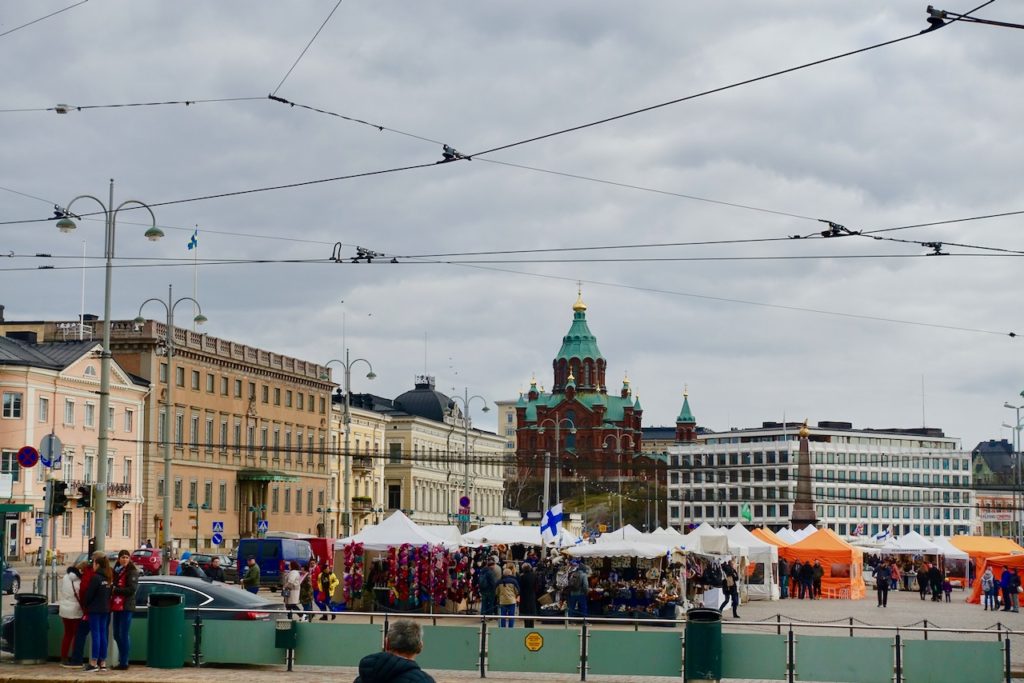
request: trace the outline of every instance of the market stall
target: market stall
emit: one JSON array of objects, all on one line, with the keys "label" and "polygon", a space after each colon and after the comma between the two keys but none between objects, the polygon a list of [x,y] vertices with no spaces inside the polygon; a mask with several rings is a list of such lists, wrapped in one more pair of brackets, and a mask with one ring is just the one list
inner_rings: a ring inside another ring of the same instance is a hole
[{"label": "market stall", "polygon": [[971,595],[967,598],[967,602],[973,604],[980,604],[982,592],[981,583],[981,578],[984,573],[986,568],[991,568],[993,572],[995,581],[999,582],[1003,570],[1007,569],[1020,571],[1024,570],[1024,554],[993,556],[983,560],[978,567],[977,573],[977,577],[973,583]]},{"label": "market stall", "polygon": [[767,527],[760,527],[753,530],[752,533],[758,538],[777,547],[784,547],[789,544],[781,539],[778,535]]},{"label": "market stall", "polygon": [[977,575],[967,577],[971,566],[980,567],[984,560],[993,557],[1011,555],[1024,554],[1024,548],[1009,538],[985,536],[976,536],[958,535],[950,538],[949,543],[959,550],[968,554],[969,558],[968,562],[959,563],[955,570],[950,567],[951,563],[947,558],[946,571],[952,576],[965,579],[965,584]]},{"label": "market stall", "polygon": [[816,531],[802,540],[779,550],[779,554],[787,559],[791,566],[793,562],[798,560],[803,563],[820,560],[824,571],[822,582],[822,597],[846,599],[861,599],[867,594],[863,576],[863,551],[844,541],[830,529],[824,528]]},{"label": "market stall", "polygon": [[[612,538],[603,542],[581,544],[566,549],[562,552],[574,561],[587,563],[592,569],[588,599],[588,613],[592,616],[639,618],[676,618],[675,609],[684,592],[682,555],[669,544],[654,543],[647,541]],[[547,611],[553,614],[561,607],[553,604]]]},{"label": "market stall", "polygon": [[747,551],[747,561],[743,581],[746,586],[749,600],[779,600],[778,571],[778,547],[762,540],[738,523],[726,532],[732,547],[745,547]]}]

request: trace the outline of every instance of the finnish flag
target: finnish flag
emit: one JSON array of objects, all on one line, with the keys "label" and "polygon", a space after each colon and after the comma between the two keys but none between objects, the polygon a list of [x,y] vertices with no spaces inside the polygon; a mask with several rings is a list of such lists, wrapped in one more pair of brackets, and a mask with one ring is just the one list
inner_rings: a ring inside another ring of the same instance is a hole
[{"label": "finnish flag", "polygon": [[554,542],[560,535],[560,530],[563,517],[563,505],[559,503],[547,511],[545,515],[540,528],[541,532],[542,543]]}]

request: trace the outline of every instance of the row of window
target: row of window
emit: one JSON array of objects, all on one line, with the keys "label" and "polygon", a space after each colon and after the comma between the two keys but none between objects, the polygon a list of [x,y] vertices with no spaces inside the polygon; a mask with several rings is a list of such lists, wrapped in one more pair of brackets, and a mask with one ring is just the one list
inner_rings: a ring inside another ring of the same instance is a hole
[{"label": "row of window", "polygon": [[[670,519],[679,520],[682,513],[682,519],[689,520],[703,520],[712,521],[717,519],[720,521],[726,518],[739,519],[740,511],[740,505],[720,505],[718,511],[714,505],[694,506],[669,506]],[[752,513],[755,520],[766,517],[788,517],[790,513],[790,504],[754,504],[752,508]]]},{"label": "row of window", "polygon": [[[283,491],[283,513],[295,512],[297,514],[311,514],[316,510],[313,503],[314,489],[272,487],[271,492],[270,512],[276,513],[281,512],[281,500]],[[214,482],[210,480],[203,481],[202,499],[199,498],[199,482],[196,478],[189,481],[188,504],[194,507],[198,505],[210,510],[214,509],[213,500]],[[219,481],[217,492],[217,510],[225,512],[228,508],[228,485],[226,481]],[[183,509],[183,489],[184,483],[181,478],[174,478],[173,504],[176,509]],[[234,486],[234,512],[243,512],[238,486]],[[323,507],[325,499],[325,492],[322,488],[317,494],[318,505]],[[157,496],[164,496],[164,479],[160,478],[157,483],[158,489]]]},{"label": "row of window", "polygon": [[[272,387],[264,383],[260,388],[262,403],[296,409],[301,411],[316,412],[318,397],[312,393],[307,394],[289,389],[283,390],[279,387]],[[257,400],[257,382],[248,381],[248,395],[243,397],[243,380],[230,378],[222,375],[219,381],[220,396],[232,396],[238,399],[245,398],[252,401]],[[198,370],[190,370],[190,388],[195,391],[201,391],[202,373]],[[217,376],[211,373],[205,373],[205,392],[211,394],[216,394]],[[184,367],[178,365],[175,369],[175,385],[184,388],[186,372]],[[160,382],[167,383],[167,363],[160,366]],[[319,396],[319,414],[326,414],[326,397]]]},{"label": "row of window", "polygon": [[[60,535],[67,538],[75,536],[85,537],[88,530],[92,528],[92,510],[83,510],[83,514],[79,523],[75,525],[77,513],[75,507],[69,507],[66,513],[60,517]],[[133,515],[128,511],[121,511],[121,537],[131,539],[135,537],[136,531],[133,527]],[[113,518],[114,510],[108,510],[106,514],[106,538],[113,538],[114,523]]]},{"label": "row of window", "polygon": [[[23,392],[3,392],[2,399],[2,417],[8,419],[21,419],[23,415]],[[66,398],[64,402],[64,410],[63,423],[66,427],[76,425],[77,408],[75,399]],[[83,406],[83,425],[88,428],[95,428],[97,420],[97,404],[93,402],[85,402]],[[37,420],[42,423],[50,423],[50,397],[38,397]],[[134,410],[126,409],[123,414],[123,431],[130,434],[134,429]],[[110,405],[108,415],[108,425],[109,431],[115,431],[115,407]]]},{"label": "row of window", "polygon": [[[73,447],[65,446],[62,459],[63,477],[64,481],[75,481],[80,480],[89,483],[95,482],[96,457],[87,453],[82,457],[81,472],[77,471],[79,467]],[[127,458],[121,461],[120,478],[115,471],[115,460],[114,456],[107,456],[107,483],[120,482],[127,485],[133,485],[133,459]],[[11,474],[13,483],[19,481],[25,471],[18,462],[16,451],[0,451],[0,472]],[[43,467],[37,467],[37,481],[44,482],[48,469]]]},{"label": "row of window", "polygon": [[[811,454],[812,464],[819,465],[828,464],[858,466],[885,467],[897,467],[916,470],[969,470],[969,461],[968,457],[935,457],[881,454],[877,453],[865,454],[851,453],[815,452]],[[699,453],[670,456],[670,465],[676,467],[701,467],[786,464],[796,460],[795,455],[787,451],[754,451],[735,453]]]},{"label": "row of window", "polygon": [[[284,426],[283,439],[281,426],[273,426],[272,439],[269,426],[260,426],[259,431],[259,441],[257,445],[257,426],[249,424],[246,429],[247,440],[243,442],[242,418],[236,415],[231,432],[232,439],[229,443],[229,422],[227,417],[221,417],[218,433],[215,435],[215,418],[208,415],[205,420],[205,430],[201,442],[200,427],[201,414],[193,414],[189,417],[188,444],[191,449],[199,449],[201,444],[208,450],[218,447],[226,451],[232,444],[237,455],[243,448],[253,457],[257,448],[265,458],[269,452],[274,459],[280,459],[283,454],[285,464],[291,464],[294,458],[296,465],[313,464],[315,452],[319,466],[325,465],[325,434],[316,434],[312,431],[292,430],[289,426]],[[175,415],[174,442],[178,448],[185,448],[185,413],[179,412]],[[162,443],[165,439],[165,409],[160,408],[158,431],[158,441]]]}]

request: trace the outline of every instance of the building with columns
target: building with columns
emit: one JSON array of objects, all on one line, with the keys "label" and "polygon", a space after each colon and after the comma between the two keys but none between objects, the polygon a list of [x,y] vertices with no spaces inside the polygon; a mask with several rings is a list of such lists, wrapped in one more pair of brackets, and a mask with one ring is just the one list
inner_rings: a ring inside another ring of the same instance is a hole
[{"label": "building with columns", "polygon": [[352,516],[352,534],[359,533],[365,526],[379,522],[383,517],[386,500],[384,492],[385,464],[385,437],[391,418],[389,414],[364,407],[360,404],[350,406],[349,453],[344,450],[344,396],[340,388],[332,397],[331,420],[331,445],[329,453],[330,489],[331,495],[327,508],[320,507],[321,521],[324,526],[317,535],[341,536],[343,532],[345,458],[350,460],[349,510]]}]

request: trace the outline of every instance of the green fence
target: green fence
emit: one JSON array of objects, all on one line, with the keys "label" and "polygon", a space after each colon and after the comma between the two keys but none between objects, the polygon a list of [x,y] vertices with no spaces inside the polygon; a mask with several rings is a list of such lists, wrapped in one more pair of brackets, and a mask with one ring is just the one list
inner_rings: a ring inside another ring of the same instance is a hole
[{"label": "green fence", "polygon": [[[779,633],[725,633],[722,638],[723,678],[789,681],[825,680],[841,683],[892,681],[899,683],[941,683],[952,680],[991,683],[1008,682],[1009,640],[994,632],[976,631],[975,635],[985,634],[993,640],[964,640],[957,632],[929,628],[930,640],[907,640],[896,637],[853,637],[839,636],[794,634],[793,629],[813,628],[811,624],[773,624]],[[563,621],[538,624],[538,628],[498,628],[495,621],[470,618],[447,625],[426,622],[423,627],[425,648],[417,660],[425,670],[518,672],[605,675],[680,677],[686,652],[682,629],[657,628],[631,631]],[[387,619],[373,623],[354,623],[359,615],[349,615],[340,623],[303,622],[296,624],[295,665],[356,667],[361,657],[382,649]],[[284,665],[288,651],[275,647],[275,622],[204,618],[202,622],[200,647],[202,663],[262,665]],[[131,628],[133,663],[146,661],[147,620],[135,618]],[[195,648],[194,620],[189,616],[184,625],[182,663],[192,664]],[[50,656],[58,658],[63,625],[55,614],[50,616],[48,640]],[[115,658],[113,639],[109,659]]]}]

